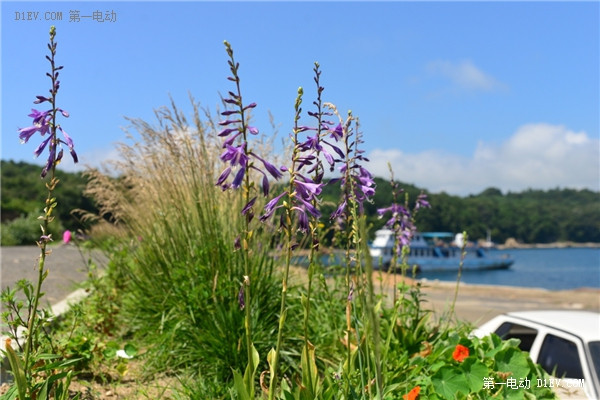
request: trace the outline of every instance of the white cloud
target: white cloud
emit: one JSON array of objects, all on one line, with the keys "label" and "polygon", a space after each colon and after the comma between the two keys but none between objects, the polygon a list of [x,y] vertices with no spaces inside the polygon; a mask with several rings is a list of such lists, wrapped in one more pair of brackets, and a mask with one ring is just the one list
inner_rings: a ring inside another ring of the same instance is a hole
[{"label": "white cloud", "polygon": [[78,153],[79,162],[75,165],[69,157],[66,162],[60,163],[60,169],[67,172],[72,172],[85,171],[88,167],[101,169],[106,166],[108,162],[121,159],[120,153],[116,147],[112,147],[110,148],[100,148],[85,152]]},{"label": "white cloud", "polygon": [[584,132],[573,132],[563,126],[540,123],[521,126],[507,141],[498,145],[480,142],[472,157],[463,157],[440,150],[431,150],[415,154],[408,154],[396,149],[374,150],[368,155],[371,160],[369,167],[374,174],[389,179],[388,160],[392,165],[396,179],[425,188],[433,192],[445,191],[449,193],[462,195],[478,193],[489,187],[496,187],[505,191],[519,191],[531,188],[535,189],[568,188],[600,190],[600,140],[590,137]]},{"label": "white cloud", "polygon": [[475,91],[491,91],[504,88],[506,86],[486,73],[476,66],[469,60],[464,60],[460,62],[455,62],[439,60],[427,64],[427,71],[434,76],[440,76],[444,78],[449,79],[454,87],[459,89]]}]

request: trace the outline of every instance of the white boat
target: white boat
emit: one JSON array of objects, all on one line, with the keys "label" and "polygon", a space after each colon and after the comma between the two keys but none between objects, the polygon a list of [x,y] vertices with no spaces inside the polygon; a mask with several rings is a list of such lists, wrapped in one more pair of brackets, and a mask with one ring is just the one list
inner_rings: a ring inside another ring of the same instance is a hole
[{"label": "white boat", "polygon": [[[416,267],[418,272],[441,271],[458,271],[461,262],[462,244],[463,239],[461,234],[454,235],[446,232],[425,232],[423,233],[415,233],[410,245],[410,251],[407,258],[407,263],[410,268]],[[463,261],[463,270],[484,270],[509,268],[515,261],[508,255],[498,256],[490,255],[488,250],[469,244],[465,248],[466,255]],[[392,260],[395,243],[394,232],[388,229],[377,230],[375,238],[370,247],[370,255],[376,268],[388,269]],[[401,260],[397,260],[397,266],[401,265]]]}]

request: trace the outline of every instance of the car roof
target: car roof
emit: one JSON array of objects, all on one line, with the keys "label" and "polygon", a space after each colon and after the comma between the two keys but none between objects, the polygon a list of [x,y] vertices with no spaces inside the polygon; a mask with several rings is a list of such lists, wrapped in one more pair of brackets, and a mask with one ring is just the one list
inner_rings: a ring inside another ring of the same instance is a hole
[{"label": "car roof", "polygon": [[530,311],[510,312],[506,314],[509,316],[557,329],[581,337],[585,342],[600,341],[600,313],[591,311],[571,310],[543,310],[541,311]]}]

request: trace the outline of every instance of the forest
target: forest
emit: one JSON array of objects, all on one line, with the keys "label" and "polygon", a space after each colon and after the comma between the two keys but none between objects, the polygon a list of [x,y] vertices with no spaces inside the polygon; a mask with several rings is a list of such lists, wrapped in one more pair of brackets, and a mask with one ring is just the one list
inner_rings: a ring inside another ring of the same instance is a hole
[{"label": "forest", "polygon": [[[581,190],[558,188],[550,190],[531,190],[503,193],[498,188],[490,187],[478,194],[462,197],[444,193],[430,193],[413,185],[399,182],[397,186],[405,191],[398,196],[398,202],[404,203],[408,197],[409,207],[421,192],[426,192],[432,207],[418,213],[415,219],[420,231],[467,232],[472,240],[485,239],[489,231],[493,241],[502,244],[510,237],[522,243],[550,243],[560,241],[569,241],[579,243],[593,242],[600,243],[600,193],[585,189]],[[45,188],[40,179],[40,167],[30,163],[1,160],[1,201],[2,245],[32,244],[40,234],[37,218],[41,211],[39,207],[41,200],[45,198]],[[56,233],[65,228],[73,231],[89,229],[69,211],[78,209],[94,212],[95,208],[92,200],[82,195],[87,181],[82,173],[68,173],[58,170],[58,176],[61,181],[56,194],[61,203],[55,226]],[[376,192],[373,203],[366,203],[365,208],[372,234],[386,222],[377,217],[377,209],[389,206],[393,201],[392,187],[389,181],[376,177]],[[339,183],[325,186],[322,210],[325,218],[333,212],[340,196]]]}]

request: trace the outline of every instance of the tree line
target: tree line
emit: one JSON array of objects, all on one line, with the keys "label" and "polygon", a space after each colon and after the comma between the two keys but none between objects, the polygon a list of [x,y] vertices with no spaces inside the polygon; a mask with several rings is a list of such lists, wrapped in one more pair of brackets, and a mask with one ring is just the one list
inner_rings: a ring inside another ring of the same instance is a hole
[{"label": "tree line", "polygon": [[[600,193],[585,189],[581,190],[569,189],[533,190],[504,194],[497,188],[489,188],[476,195],[462,197],[443,193],[430,193],[413,185],[398,183],[399,187],[405,189],[397,201],[403,203],[408,197],[409,207],[413,207],[414,201],[423,190],[428,196],[431,208],[420,211],[416,216],[416,224],[420,231],[450,232],[455,233],[467,231],[471,240],[485,239],[489,233],[495,243],[504,243],[509,237],[523,243],[550,243],[560,241],[570,241],[579,243],[592,242],[600,243]],[[367,217],[373,232],[385,225],[386,219],[379,219],[375,210],[391,205],[393,197],[390,182],[376,177],[377,188],[373,203],[365,205]],[[332,201],[339,197],[339,185],[329,185],[325,190],[325,199]]]},{"label": "tree line", "polygon": [[[430,193],[413,185],[399,182],[397,186],[405,190],[398,197],[398,202],[403,202],[408,198],[410,208],[418,195],[423,191],[427,194],[432,207],[418,213],[415,219],[420,231],[467,232],[472,240],[485,239],[489,231],[493,242],[504,243],[509,237],[524,243],[549,243],[558,241],[587,242],[600,242],[600,193],[586,189],[580,190],[570,189],[532,190],[503,193],[499,189],[491,187],[478,194],[464,197],[441,193]],[[1,160],[1,213],[3,232],[16,220],[28,218],[34,226],[31,230],[40,229],[35,219],[41,212],[38,207],[46,192],[40,181],[40,167],[30,163]],[[80,173],[68,173],[58,170],[58,176],[61,181],[56,194],[61,203],[57,217],[59,227],[74,231],[87,228],[69,212],[74,209],[81,209],[92,212],[96,211],[93,201],[83,195],[87,179]],[[390,182],[380,178],[375,178],[377,186],[373,202],[365,204],[367,220],[372,232],[382,227],[386,220],[378,218],[377,209],[389,206],[393,198]],[[340,197],[339,183],[325,186],[323,212],[324,220],[334,211]]]}]

